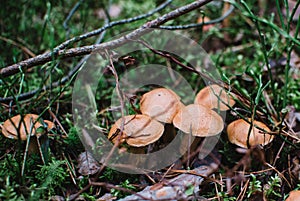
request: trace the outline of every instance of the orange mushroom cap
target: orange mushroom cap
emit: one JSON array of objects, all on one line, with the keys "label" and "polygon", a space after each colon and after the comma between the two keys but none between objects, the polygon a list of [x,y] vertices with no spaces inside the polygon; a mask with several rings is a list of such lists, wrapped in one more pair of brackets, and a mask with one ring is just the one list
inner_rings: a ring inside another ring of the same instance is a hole
[{"label": "orange mushroom cap", "polygon": [[287,199],[285,200],[288,201],[300,201],[300,190],[293,190],[295,191],[291,191]]},{"label": "orange mushroom cap", "polygon": [[[243,119],[239,119],[232,122],[228,125],[227,130],[228,137],[230,142],[244,148],[248,148],[247,145],[247,141],[248,133],[250,128],[250,124],[244,120]],[[267,132],[270,132],[270,130],[266,125],[261,122],[257,121],[255,121],[254,120],[252,129],[250,133],[249,140],[249,144],[250,146],[259,145],[266,145],[270,143],[273,140],[274,136],[266,133]],[[265,132],[255,127],[258,127],[266,131],[266,132]],[[247,121],[251,121],[250,117]]]},{"label": "orange mushroom cap", "polygon": [[235,103],[234,99],[230,96],[232,96],[232,93],[230,94],[223,88],[218,85],[214,84],[215,85],[210,85],[205,87],[199,91],[195,98],[194,104],[201,104],[211,109],[214,108],[218,108],[222,111],[228,110],[229,109],[224,103],[231,106],[232,107]]},{"label": "orange mushroom cap", "polygon": [[[25,114],[22,121],[21,115],[17,115],[7,120],[1,125],[2,133],[5,137],[13,139],[18,139],[18,135],[20,134],[21,141],[22,140],[26,140],[28,135],[32,136],[33,135],[37,135],[36,131],[39,127],[44,126],[37,120],[39,116],[40,115],[32,114]],[[51,122],[47,120],[43,121],[47,124],[47,129],[49,130],[53,128],[54,124]]]},{"label": "orange mushroom cap", "polygon": [[217,135],[218,134],[223,130],[224,126],[222,117],[219,114],[212,110],[202,105],[195,104],[191,104],[181,109],[176,115],[173,120],[173,122],[174,126],[186,133],[192,133],[192,135],[202,137]]},{"label": "orange mushroom cap", "polygon": [[[126,141],[130,146],[139,147],[145,146],[152,143],[156,141],[160,138],[164,131],[164,126],[159,122],[155,120],[150,118],[149,116],[143,115],[137,114],[139,115],[129,115],[119,119],[115,123],[110,130],[108,137],[110,139],[115,143],[119,140],[122,142]],[[124,123],[123,129],[122,136],[118,135],[119,134],[121,129],[122,123]]]},{"label": "orange mushroom cap", "polygon": [[180,98],[176,93],[169,89],[163,88],[158,88],[145,93],[142,97],[140,103],[140,107],[141,113],[149,116],[161,122],[167,123],[171,123],[173,119],[176,114],[180,109],[182,105],[181,101],[180,103]]}]

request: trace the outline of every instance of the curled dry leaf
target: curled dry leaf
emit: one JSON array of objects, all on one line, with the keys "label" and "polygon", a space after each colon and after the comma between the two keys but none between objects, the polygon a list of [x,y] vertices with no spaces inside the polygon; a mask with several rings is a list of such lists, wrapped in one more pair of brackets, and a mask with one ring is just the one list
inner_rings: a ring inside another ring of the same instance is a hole
[{"label": "curled dry leaf", "polygon": [[211,109],[215,108],[219,108],[222,112],[223,111],[230,109],[226,106],[226,104],[232,107],[235,103],[234,99],[230,96],[234,95],[231,93],[229,93],[223,88],[218,85],[209,85],[200,90],[196,96],[195,99],[194,103],[203,105]]},{"label": "curled dry leaf", "polygon": [[[243,119],[239,119],[230,123],[227,128],[227,132],[228,136],[230,142],[239,146],[243,148],[248,148],[247,143],[248,133],[250,128],[250,124],[244,120]],[[264,124],[263,123],[258,121],[254,121],[253,124],[249,137],[249,144],[250,146],[261,145],[266,145],[270,143],[273,140],[274,136],[267,133],[267,132],[271,132],[269,128]],[[265,131],[263,131],[257,128],[260,128],[264,130]],[[251,120],[249,117],[248,121],[250,122]]]},{"label": "curled dry leaf", "polygon": [[[118,142],[119,139],[121,143],[125,141],[131,146],[138,147],[140,147],[145,146],[152,143],[156,141],[160,138],[164,131],[164,126],[159,122],[154,119],[152,119],[148,116],[138,114],[140,115],[129,115],[119,119],[115,123],[110,130],[108,137],[114,143]],[[122,125],[123,123],[123,130],[122,135],[120,135],[121,133]]]},{"label": "curled dry leaf", "polygon": [[80,154],[78,158],[78,172],[83,175],[90,175],[94,174],[100,169],[100,165],[99,164],[93,157],[91,153],[87,152],[84,152]]}]

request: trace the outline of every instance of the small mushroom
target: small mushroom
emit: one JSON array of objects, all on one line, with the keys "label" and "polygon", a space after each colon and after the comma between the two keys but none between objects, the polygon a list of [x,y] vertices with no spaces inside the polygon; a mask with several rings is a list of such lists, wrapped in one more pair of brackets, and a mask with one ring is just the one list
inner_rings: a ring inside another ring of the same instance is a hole
[{"label": "small mushroom", "polygon": [[202,105],[196,104],[191,104],[181,109],[176,115],[173,120],[173,123],[175,127],[186,133],[192,133],[193,136],[204,137],[217,135],[218,134],[223,130],[224,126],[222,117],[219,114],[212,110]]},{"label": "small mushroom", "polygon": [[300,201],[300,190],[294,190],[293,192],[292,190],[289,194],[288,199],[287,197],[286,201]]},{"label": "small mushroom", "polygon": [[229,109],[224,103],[232,107],[235,103],[234,99],[231,96],[233,95],[225,91],[226,90],[218,85],[214,84],[215,85],[210,85],[205,87],[199,91],[195,98],[194,104],[201,104],[211,109],[214,108],[218,108],[222,111],[228,110]]},{"label": "small mushroom", "polygon": [[180,102],[180,98],[176,93],[169,89],[163,88],[158,88],[145,93],[142,97],[140,103],[140,107],[141,113],[149,116],[161,122],[167,123],[171,123],[174,117],[178,111],[179,111],[183,104]]},{"label": "small mushroom", "polygon": [[[20,139],[22,140],[26,140],[27,139],[27,135],[33,136],[34,135],[39,135],[36,137],[40,137],[41,133],[37,133],[37,129],[41,127],[44,127],[41,122],[37,121],[39,115],[33,114],[27,114],[23,116],[23,121],[21,115],[17,115],[7,120],[1,125],[2,133],[5,137],[13,139],[18,139],[18,135],[20,135]],[[47,120],[44,120],[44,123],[46,123],[47,129],[48,131],[52,129],[55,125],[53,123]]]},{"label": "small mushroom", "polygon": [[[232,122],[228,125],[227,130],[228,137],[230,142],[244,148],[248,148],[247,143],[248,133],[250,128],[250,124],[244,120],[243,119],[239,119]],[[273,139],[273,135],[268,134],[266,133],[271,131],[270,130],[266,125],[261,122],[257,121],[253,121],[253,126],[250,133],[249,140],[249,144],[250,146],[259,145],[266,145],[270,143]],[[263,131],[257,128],[260,128],[264,130],[265,131]],[[248,117],[248,121],[251,121],[250,117],[249,119]]]},{"label": "small mushroom", "polygon": [[[4,125],[0,125],[2,132],[3,135],[8,138],[13,139],[18,139],[19,137],[23,141],[27,140],[27,136],[30,136],[30,140],[29,144],[28,151],[29,154],[34,153],[38,153],[40,148],[39,149],[39,144],[43,144],[44,143],[46,139],[42,139],[41,142],[39,140],[42,135],[46,133],[44,132],[39,132],[38,128],[42,127],[43,128],[47,128],[47,131],[52,130],[50,129],[54,128],[54,124],[50,121],[46,120],[42,121],[38,121],[39,115],[33,114],[25,114],[22,119],[21,115],[17,115],[7,120],[2,124]],[[42,125],[45,123],[47,125]]]},{"label": "small mushroom", "polygon": [[[110,130],[108,137],[111,141],[112,140],[115,144],[119,139],[121,143],[125,141],[131,146],[136,147],[140,147],[148,145],[158,140],[162,135],[164,131],[164,125],[159,122],[155,120],[150,118],[149,116],[139,114],[137,115],[129,115],[119,119],[115,123]],[[123,129],[122,136],[120,136],[122,123],[124,123]]]}]

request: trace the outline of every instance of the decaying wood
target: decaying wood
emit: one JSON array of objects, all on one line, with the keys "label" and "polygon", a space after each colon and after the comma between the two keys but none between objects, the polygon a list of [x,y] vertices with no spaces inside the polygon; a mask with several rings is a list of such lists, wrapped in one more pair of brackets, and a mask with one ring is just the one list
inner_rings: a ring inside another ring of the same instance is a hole
[{"label": "decaying wood", "polygon": [[[199,185],[204,181],[204,177],[206,177],[213,173],[218,168],[218,164],[212,163],[208,165],[203,165],[190,171],[194,174],[185,173],[178,176],[170,180],[164,181],[155,185],[146,187],[145,189],[133,195],[128,196],[123,199],[119,199],[122,201],[128,201],[137,200],[141,201],[146,200],[166,200],[170,201],[183,200],[187,200],[191,196],[196,196],[199,191]],[[200,200],[200,196],[196,199]],[[204,176],[202,177],[198,175]]]}]

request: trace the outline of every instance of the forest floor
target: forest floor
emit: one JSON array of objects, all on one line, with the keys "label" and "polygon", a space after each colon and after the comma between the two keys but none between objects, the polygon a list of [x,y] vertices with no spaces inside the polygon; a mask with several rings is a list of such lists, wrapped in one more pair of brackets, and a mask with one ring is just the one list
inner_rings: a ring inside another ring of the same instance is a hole
[{"label": "forest floor", "polygon": [[[12,1],[4,0],[0,15],[0,120],[1,126],[0,143],[0,200],[189,200],[285,200],[294,193],[300,193],[300,153],[300,77],[299,0],[216,1],[206,0],[192,1],[166,0],[130,0],[126,1],[116,0],[27,1],[23,0]],[[204,105],[203,96],[199,102],[194,100],[199,90],[210,89],[217,84],[222,90],[210,94],[209,100],[217,97],[215,108]],[[166,122],[158,118],[175,106],[179,105],[171,119]],[[160,113],[145,112],[152,103],[159,108]],[[165,91],[150,95],[156,88],[167,88],[171,94],[167,95]],[[141,117],[146,118],[141,127],[137,122]],[[243,139],[232,140],[232,132]],[[196,109],[209,112],[199,116]],[[205,128],[209,124],[205,131],[196,131],[194,127]],[[244,126],[234,131],[238,127],[236,122],[243,122]],[[137,134],[147,127],[147,134]],[[181,124],[187,124],[189,128],[182,128]],[[136,127],[128,128],[133,121]],[[187,115],[182,113],[192,107]],[[189,123],[177,123],[183,119]],[[227,110],[220,108],[224,103]],[[255,131],[256,139],[251,138]]]}]

